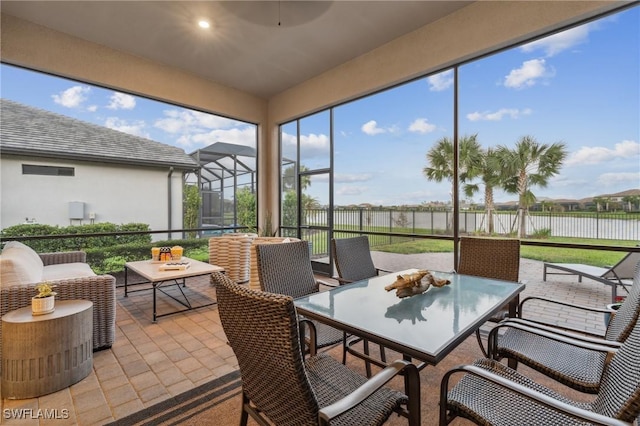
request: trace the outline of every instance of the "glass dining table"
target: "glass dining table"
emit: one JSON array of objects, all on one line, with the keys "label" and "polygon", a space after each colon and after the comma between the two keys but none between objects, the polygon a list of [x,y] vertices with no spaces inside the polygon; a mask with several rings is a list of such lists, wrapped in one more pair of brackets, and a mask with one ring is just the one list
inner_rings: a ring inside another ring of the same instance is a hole
[{"label": "glass dining table", "polygon": [[406,298],[397,298],[395,290],[386,291],[384,287],[394,282],[398,275],[416,272],[417,268],[367,279],[295,299],[294,303],[299,314],[368,340],[428,364],[435,365],[505,305],[509,304],[511,316],[515,316],[520,294],[525,288],[525,284],[446,272],[430,271],[436,278],[449,279],[451,283],[442,287],[431,286],[426,292]]}]

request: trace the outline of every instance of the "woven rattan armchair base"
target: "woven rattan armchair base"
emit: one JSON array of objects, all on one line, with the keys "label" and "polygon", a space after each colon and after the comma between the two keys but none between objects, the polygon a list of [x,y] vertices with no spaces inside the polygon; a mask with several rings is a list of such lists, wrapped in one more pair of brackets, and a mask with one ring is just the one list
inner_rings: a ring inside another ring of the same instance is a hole
[{"label": "woven rattan armchair base", "polygon": [[[79,299],[93,301],[93,347],[94,351],[110,348],[115,341],[116,315],[116,278],[110,275],[99,275],[87,277],[55,280],[48,281],[55,286],[56,300],[74,300]],[[31,305],[31,298],[37,293],[34,286],[38,283],[29,284],[6,287],[0,289],[0,316],[17,309]],[[39,254],[45,265],[80,262],[86,264],[86,253],[81,251],[49,253]]]}]

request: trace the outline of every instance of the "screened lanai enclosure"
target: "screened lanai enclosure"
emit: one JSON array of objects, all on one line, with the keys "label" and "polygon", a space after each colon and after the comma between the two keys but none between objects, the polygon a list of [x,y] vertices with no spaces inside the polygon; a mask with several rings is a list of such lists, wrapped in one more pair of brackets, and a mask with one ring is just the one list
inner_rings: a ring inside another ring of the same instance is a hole
[{"label": "screened lanai enclosure", "polygon": [[189,155],[200,165],[199,172],[187,179],[188,183],[197,185],[201,201],[199,220],[199,227],[208,229],[203,231],[203,235],[213,235],[224,232],[223,228],[239,226],[255,229],[256,225],[257,160],[256,149],[250,146],[223,142],[217,142],[195,151]]}]

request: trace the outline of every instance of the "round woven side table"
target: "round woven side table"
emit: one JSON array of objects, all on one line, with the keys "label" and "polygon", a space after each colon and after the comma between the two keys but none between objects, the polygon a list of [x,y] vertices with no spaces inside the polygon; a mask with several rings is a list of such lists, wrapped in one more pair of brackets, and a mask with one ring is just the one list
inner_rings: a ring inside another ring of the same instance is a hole
[{"label": "round woven side table", "polygon": [[92,301],[80,300],[56,301],[54,313],[33,316],[30,306],[11,311],[2,317],[2,369],[1,392],[3,398],[12,399],[33,398],[61,390],[85,378],[92,370],[93,305]]}]

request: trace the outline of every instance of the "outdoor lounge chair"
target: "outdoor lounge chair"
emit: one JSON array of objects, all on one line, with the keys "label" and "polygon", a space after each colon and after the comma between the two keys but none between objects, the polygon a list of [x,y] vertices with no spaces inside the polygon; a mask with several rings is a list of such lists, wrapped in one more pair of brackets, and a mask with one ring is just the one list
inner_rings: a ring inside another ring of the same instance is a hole
[{"label": "outdoor lounge chair", "polygon": [[[610,352],[593,348],[593,345],[615,349],[625,342],[637,323],[640,313],[640,267],[638,267],[634,276],[633,283],[629,294],[616,313],[609,322],[605,335],[599,338],[589,334],[581,334],[552,327],[540,323],[519,319],[506,319],[491,330],[489,337],[489,357],[497,360],[506,358],[520,362],[576,390],[587,393],[596,393],[600,390],[602,374],[606,366]],[[599,312],[604,312],[604,309],[592,309],[569,304],[565,302],[543,299],[546,301],[569,307]],[[522,304],[529,300],[541,300],[533,297],[523,300]]]},{"label": "outdoor lounge chair", "polygon": [[[582,264],[558,263],[544,263],[543,272],[543,281],[547,281],[547,275],[577,275],[578,282],[582,282],[583,277],[591,279],[605,284],[611,286],[611,302],[616,302],[618,284],[627,290],[625,286],[630,284],[630,280],[632,279],[635,267],[640,260],[640,252],[629,252],[621,260],[610,268],[606,268]],[[563,271],[561,272],[548,272],[549,269]]]},{"label": "outdoor lounge chair", "polygon": [[[315,279],[311,263],[309,245],[308,241],[298,241],[279,244],[258,244],[253,247],[256,253],[256,261],[261,291],[287,295],[295,298],[318,292],[321,282]],[[317,347],[322,348],[335,345],[343,340],[343,332],[324,324],[314,322],[317,332]]]},{"label": "outdoor lounge chair", "polygon": [[[367,236],[358,236],[356,237],[337,239],[332,239],[331,242],[335,265],[339,276],[333,277],[342,284],[346,284],[365,279],[371,278],[377,276],[381,272],[389,273],[390,271],[375,267],[371,255],[369,241]],[[365,360],[365,366],[367,377],[371,377],[371,362],[367,359],[370,355],[368,340],[353,337],[348,339],[346,332],[344,336],[343,353],[343,364],[346,364],[346,354],[350,353]],[[386,366],[386,356],[384,347],[380,344],[380,358],[381,362],[375,364],[381,367]],[[353,345],[361,341],[363,342],[363,352],[366,357],[362,357],[360,352],[353,348]]]},{"label": "outdoor lounge chair", "polygon": [[[478,238],[462,237],[460,241],[460,254],[457,272],[461,274],[477,276],[487,278],[517,282],[519,278],[520,254],[520,241],[515,239]],[[508,305],[505,305],[487,321],[498,323],[509,315]],[[480,329],[477,329],[476,336],[479,346],[485,356],[489,356],[481,338]]]},{"label": "outdoor lounge chair", "polygon": [[[259,424],[296,425],[334,424],[347,425],[379,425],[384,423],[394,411],[407,416],[411,426],[418,426],[420,422],[420,395],[419,374],[414,365],[402,360],[398,360],[369,380],[346,367],[327,354],[316,354],[312,331],[311,355],[308,359],[303,356],[298,319],[292,297],[284,295],[255,290],[236,284],[222,273],[212,273],[212,281],[216,286],[220,319],[225,333],[237,359],[242,381],[242,400],[241,425],[246,425],[250,414]],[[398,374],[404,374],[405,394],[383,386]],[[307,324],[313,331],[313,324]],[[266,423],[266,417],[273,423]]]}]

